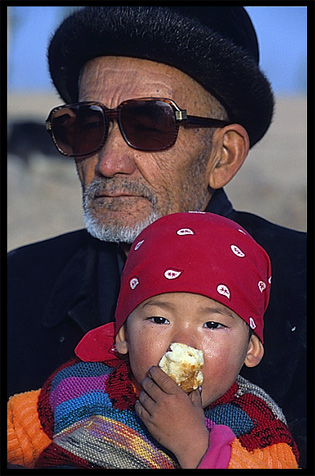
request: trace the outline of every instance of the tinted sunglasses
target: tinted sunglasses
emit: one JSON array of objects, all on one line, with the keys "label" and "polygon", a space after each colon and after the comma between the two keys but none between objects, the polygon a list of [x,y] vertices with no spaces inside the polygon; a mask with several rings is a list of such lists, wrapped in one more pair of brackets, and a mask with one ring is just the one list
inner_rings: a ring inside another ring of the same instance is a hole
[{"label": "tinted sunglasses", "polygon": [[99,102],[83,102],[55,107],[50,113],[46,121],[46,127],[59,152],[64,155],[78,157],[90,155],[99,151],[104,145],[107,138],[110,120],[117,120],[121,134],[128,145],[135,149],[145,151],[160,151],[171,147],[176,141],[180,124],[186,127],[223,127],[229,123],[221,120],[187,115],[186,110],[179,108],[171,99],[152,98],[128,99],[113,109],[109,109]]}]

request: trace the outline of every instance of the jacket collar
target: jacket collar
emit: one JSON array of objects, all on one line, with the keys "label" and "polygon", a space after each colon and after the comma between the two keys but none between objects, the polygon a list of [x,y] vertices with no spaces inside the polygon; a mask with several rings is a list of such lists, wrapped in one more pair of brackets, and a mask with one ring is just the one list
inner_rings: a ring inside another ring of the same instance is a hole
[{"label": "jacket collar", "polygon": [[[104,243],[89,236],[88,244],[79,249],[68,262],[59,275],[51,292],[44,312],[42,321],[44,326],[50,328],[56,326],[66,318],[70,318],[74,320],[85,333],[90,329],[98,326],[114,318],[113,314],[119,288],[120,275],[119,274],[117,260],[117,244]],[[107,271],[104,275],[103,286],[103,295],[107,303],[106,309],[109,309],[108,316],[101,315],[98,303],[98,275],[99,259],[100,255]]]},{"label": "jacket collar", "polygon": [[206,209],[207,212],[214,213],[223,216],[227,218],[230,218],[233,213],[233,208],[231,202],[229,201],[225,192],[223,188],[215,191]]},{"label": "jacket collar", "polygon": [[[84,332],[108,322],[114,321],[114,315],[120,284],[120,278],[122,255],[119,250],[119,245],[103,242],[93,238],[89,235],[88,240],[72,257],[60,273],[50,294],[42,320],[44,327],[53,328],[66,318],[70,318],[75,321]],[[215,191],[205,211],[228,217],[233,213],[233,209],[223,189]]]}]

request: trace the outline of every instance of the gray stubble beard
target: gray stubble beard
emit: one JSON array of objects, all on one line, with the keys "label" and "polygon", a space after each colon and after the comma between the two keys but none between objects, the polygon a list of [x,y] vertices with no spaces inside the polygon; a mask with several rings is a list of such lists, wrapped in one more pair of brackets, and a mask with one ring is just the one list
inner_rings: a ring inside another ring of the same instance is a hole
[{"label": "gray stubble beard", "polygon": [[[94,237],[102,241],[117,243],[122,243],[131,244],[136,238],[142,230],[159,218],[157,211],[157,202],[156,197],[152,194],[148,188],[140,184],[131,184],[127,182],[121,183],[118,188],[120,190],[141,193],[152,205],[152,212],[142,220],[132,225],[132,227],[122,224],[120,220],[117,220],[117,223],[113,222],[109,223],[101,223],[99,219],[94,216],[90,203],[92,201],[95,194],[104,187],[113,192],[117,186],[114,182],[110,183],[103,180],[105,179],[95,179],[83,193],[83,216],[87,231]],[[107,208],[109,211],[111,207],[109,204]],[[104,211],[104,216],[106,213],[106,208]]]},{"label": "gray stubble beard", "polygon": [[122,243],[131,244],[136,238],[142,230],[155,221],[159,218],[155,210],[144,220],[133,225],[132,228],[125,226],[117,224],[107,225],[109,224],[100,224],[98,219],[94,217],[89,209],[84,208],[84,220],[87,230],[93,237],[103,241],[117,243]]}]

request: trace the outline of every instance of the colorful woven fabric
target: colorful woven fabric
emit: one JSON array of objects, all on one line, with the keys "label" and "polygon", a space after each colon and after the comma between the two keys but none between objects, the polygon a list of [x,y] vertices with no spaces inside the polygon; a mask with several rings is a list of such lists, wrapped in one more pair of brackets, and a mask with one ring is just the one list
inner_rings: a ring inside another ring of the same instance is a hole
[{"label": "colorful woven fabric", "polygon": [[8,403],[7,420],[7,449],[8,461],[12,464],[24,466],[24,467],[33,468],[38,457],[41,452],[51,441],[42,428],[38,419],[37,408],[38,396],[41,390],[36,390],[15,395],[10,398]]},{"label": "colorful woven fabric", "polygon": [[220,399],[206,409],[205,416],[216,424],[223,424],[232,429],[236,437],[232,445],[232,454],[229,469],[298,469],[299,452],[287,426],[286,420],[281,410],[268,394],[259,387],[240,376],[229,391]]},{"label": "colorful woven fabric", "polygon": [[[46,447],[37,458],[35,468],[99,468],[144,469],[149,468],[164,469],[179,468],[178,463],[174,455],[158,444],[135,413],[134,406],[137,396],[137,391],[133,384],[129,367],[125,361],[97,362],[85,362],[75,359],[54,373],[41,390],[38,400],[38,415],[42,426],[48,435],[53,435],[53,442],[47,436]],[[297,468],[298,451],[287,427],[282,411],[262,389],[239,377],[226,394],[216,402],[205,409],[205,421],[210,433],[210,446],[212,429],[223,425],[231,429],[232,440],[228,443],[231,458],[225,467],[234,468]],[[210,448],[202,461],[201,468],[211,468],[213,457]]]},{"label": "colorful woven fabric", "polygon": [[290,446],[285,443],[278,443],[261,449],[259,448],[249,452],[243,447],[238,439],[235,439],[232,445],[231,459],[228,468],[229,469],[298,469],[297,463],[294,454],[291,449]]},{"label": "colorful woven fabric", "polygon": [[[42,389],[39,410],[40,418],[46,420],[54,416],[54,443],[44,451],[37,463],[37,467],[110,468],[140,469],[151,468],[173,468],[178,467],[176,460],[153,439],[133,409],[137,396],[135,388],[132,383],[129,367],[122,361],[117,369],[101,363],[86,363],[77,361],[56,374]],[[58,463],[56,459],[58,448],[62,449]],[[49,399],[45,396],[48,389]]]}]

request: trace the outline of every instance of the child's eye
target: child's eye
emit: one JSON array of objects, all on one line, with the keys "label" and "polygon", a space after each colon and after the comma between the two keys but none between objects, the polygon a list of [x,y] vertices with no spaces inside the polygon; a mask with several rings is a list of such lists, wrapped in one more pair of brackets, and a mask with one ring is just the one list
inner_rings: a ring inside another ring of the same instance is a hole
[{"label": "child's eye", "polygon": [[166,324],[170,322],[165,318],[156,316],[152,317],[150,317],[149,320],[150,320],[156,324]]},{"label": "child's eye", "polygon": [[227,327],[225,326],[224,325],[214,321],[209,321],[204,324],[204,327],[211,329],[217,329]]}]

